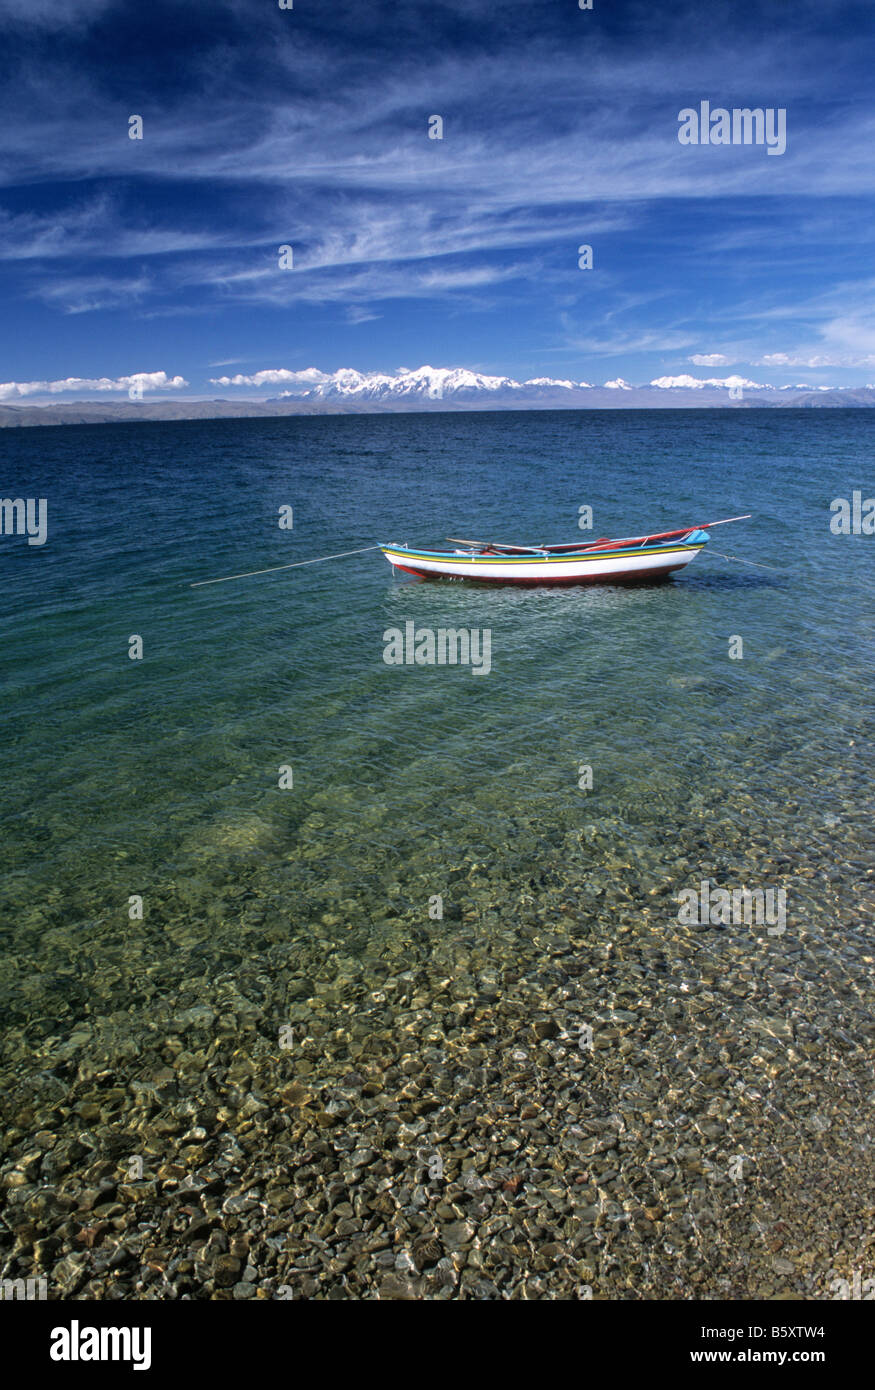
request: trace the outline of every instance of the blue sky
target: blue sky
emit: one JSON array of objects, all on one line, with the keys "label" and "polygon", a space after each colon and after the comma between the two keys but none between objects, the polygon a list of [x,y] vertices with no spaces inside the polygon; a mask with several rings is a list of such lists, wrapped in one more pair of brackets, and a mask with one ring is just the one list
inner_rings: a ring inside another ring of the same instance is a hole
[{"label": "blue sky", "polygon": [[[874,6],[840,0],[700,0],[691,4],[595,0],[590,12],[570,0],[296,1],[289,12],[272,0],[64,0],[1,0],[5,79],[0,94],[0,294],[3,306],[0,398],[38,400],[68,377],[118,386],[130,374],[151,373],[154,393],[193,396],[276,395],[276,388],[216,387],[216,379],[277,368],[392,372],[426,363],[514,376],[645,382],[664,375],[739,376],[759,382],[858,385],[875,382]],[[677,114],[704,99],[716,106],[786,108],[787,150],[774,158],[761,146],[681,146]],[[577,268],[581,243],[593,246],[593,270]],[[294,270],[279,269],[279,246],[294,247]],[[428,139],[428,119],[439,114],[445,138]],[[143,140],[127,137],[133,114],[143,117]]]}]

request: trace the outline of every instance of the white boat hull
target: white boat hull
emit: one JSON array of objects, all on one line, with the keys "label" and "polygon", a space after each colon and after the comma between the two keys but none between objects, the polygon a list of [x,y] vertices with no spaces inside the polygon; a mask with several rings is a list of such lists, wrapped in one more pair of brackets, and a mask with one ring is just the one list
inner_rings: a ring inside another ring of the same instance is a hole
[{"label": "white boat hull", "polygon": [[406,546],[383,546],[383,551],[388,561],[398,570],[423,578],[451,577],[483,582],[538,584],[622,583],[655,581],[683,568],[692,561],[708,539],[706,533],[698,532],[687,542],[642,547],[638,549],[625,547],[560,557],[549,553],[536,553],[517,556],[461,553],[453,554],[419,551]]}]

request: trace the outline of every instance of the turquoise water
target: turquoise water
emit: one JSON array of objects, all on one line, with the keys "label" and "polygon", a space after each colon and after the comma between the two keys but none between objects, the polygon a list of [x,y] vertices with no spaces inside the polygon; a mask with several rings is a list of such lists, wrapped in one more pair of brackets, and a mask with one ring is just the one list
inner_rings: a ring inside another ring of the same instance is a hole
[{"label": "turquoise water", "polygon": [[[159,1009],[209,1001],[230,978],[260,1012],[260,1034],[272,1038],[287,1012],[280,980],[314,972],[354,1005],[394,968],[452,969],[454,949],[538,972],[545,931],[571,927],[599,943],[623,929],[671,949],[679,889],[704,879],[788,890],[787,939],[769,942],[769,969],[817,977],[822,1000],[795,999],[811,1016],[838,1005],[855,1047],[863,1046],[871,927],[864,904],[870,883],[873,537],[831,535],[829,501],[871,486],[875,417],[864,411],[749,410],[372,416],[9,430],[0,435],[5,495],[47,497],[49,542],[41,548],[3,537],[4,600],[0,628],[4,689],[0,999],[7,1019],[7,1062],[20,1084],[58,1055],[112,1055],[114,1030],[143,1039]],[[515,542],[576,540],[580,505],[594,507],[594,535],[627,535],[752,512],[753,520],[714,531],[711,546],[666,586],[521,590],[396,580],[379,551],[199,589],[190,582],[391,541],[431,545],[450,533]],[[413,618],[418,626],[491,629],[492,671],[477,678],[466,668],[385,665],[383,631]],[[720,969],[750,960],[750,928],[726,931]],[[294,506],[294,530],[278,529],[278,508]],[[144,897],[143,921],[128,916],[131,894]],[[760,562],[762,569],[715,557],[712,549]],[[143,637],[144,659],[128,658],[131,635]],[[429,898],[444,898],[443,920],[428,917]],[[580,765],[592,767],[592,790],[577,786]],[[743,638],[743,660],[729,659],[730,638]],[[293,788],[278,787],[281,766],[293,767]]]},{"label": "turquoise water", "polygon": [[[533,837],[554,837],[614,805],[646,805],[666,795],[675,811],[696,791],[731,802],[745,788],[766,825],[791,796],[800,798],[800,854],[833,806],[833,787],[864,783],[873,663],[871,538],[831,535],[829,501],[864,485],[875,424],[864,412],[608,412],[348,418],[9,431],[2,437],[8,493],[48,498],[50,540],[42,549],[4,537],[5,787],[3,822],[6,907],[25,911],[31,929],[9,921],[15,956],[43,950],[36,927],[73,926],[83,947],[94,922],[124,913],[129,893],[167,893],[171,880],[192,898],[221,891],[241,853],[295,878],[287,854],[305,843],[321,847],[316,885],[304,861],[302,887],[329,902],[384,893],[411,855],[421,888],[467,850],[515,859],[507,821],[521,817]],[[621,534],[752,511],[754,520],[714,532],[712,547],[775,567],[758,569],[704,555],[668,586],[629,591],[608,588],[526,592],[396,581],[379,552],[198,590],[188,582],[397,539],[416,543],[468,531],[514,541],[575,539],[580,505],[593,506],[595,534]],[[493,671],[480,679],[462,667],[392,667],[383,662],[383,631],[412,617],[420,626],[490,628]],[[592,765],[594,790],[585,798],[577,788],[577,765]],[[278,507],[294,506],[294,530],[278,529]],[[132,633],[145,640],[141,663],[127,656]],[[278,790],[281,765],[293,766],[294,789]],[[743,661],[727,656],[732,635],[743,637]]]}]

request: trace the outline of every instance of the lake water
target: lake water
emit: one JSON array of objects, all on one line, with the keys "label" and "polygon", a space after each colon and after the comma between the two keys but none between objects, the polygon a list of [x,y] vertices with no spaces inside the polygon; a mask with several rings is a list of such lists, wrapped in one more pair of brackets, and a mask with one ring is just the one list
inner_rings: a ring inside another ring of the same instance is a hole
[{"label": "lake water", "polygon": [[[74,1266],[46,1265],[52,1286],[95,1298],[128,1279],[136,1297],[272,1296],[283,1281],[305,1297],[586,1297],[824,1296],[830,1275],[871,1255],[860,1155],[871,1138],[873,536],[831,534],[830,501],[872,489],[873,415],[830,409],[385,415],[4,430],[2,494],[48,499],[48,543],[0,538],[4,583],[0,635],[4,686],[0,986],[11,1169],[37,1146],[21,1192],[47,1182],[75,1195],[133,1154],[195,1172],[214,1169],[223,1190],[257,1192],[253,1253],[230,1284],[191,1269],[165,1209],[174,1173],[132,1196],[113,1191],[106,1235]],[[581,505],[593,507],[595,536],[635,534],[750,512],[753,520],[714,530],[711,545],[668,585],[517,590],[396,579],[379,551],[198,589],[191,582],[394,541],[431,545],[457,533],[518,543],[575,541]],[[411,620],[419,627],[490,630],[491,668],[386,665],[383,632]],[[702,885],[784,891],[781,924],[678,921],[679,893]],[[111,1264],[108,1250],[143,1239],[167,1249],[162,1268]],[[445,1175],[430,1184],[411,1168],[424,1144],[441,1154]],[[351,1193],[339,1232],[321,1195],[336,1180]],[[281,1206],[270,1195],[304,1154],[312,1167]],[[9,1236],[7,1268],[33,1273],[34,1250]],[[394,1219],[380,1208],[387,1178],[405,1194]],[[142,1086],[166,1074],[167,1095],[142,1108]],[[294,1217],[302,1248],[285,1247],[278,1210]],[[201,1122],[160,1129],[166,1110]],[[56,1260],[82,1248],[65,1228]],[[294,529],[279,529],[280,507],[294,507]],[[57,1138],[34,1141],[55,1114]],[[221,1148],[232,1131],[240,1158]]]}]

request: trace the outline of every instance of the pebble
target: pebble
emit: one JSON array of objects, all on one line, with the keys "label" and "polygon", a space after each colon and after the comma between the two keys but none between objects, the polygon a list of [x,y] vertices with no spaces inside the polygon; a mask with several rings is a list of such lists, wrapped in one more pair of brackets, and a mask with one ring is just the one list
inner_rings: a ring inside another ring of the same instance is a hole
[{"label": "pebble", "polygon": [[[228,898],[221,884],[203,922],[204,890],[169,889],[154,941],[148,925],[103,962],[116,984],[94,972],[87,1027],[71,1009],[42,1033],[9,1032],[9,1062],[0,1077],[12,1117],[0,1174],[8,1214],[0,1236],[3,1277],[47,1277],[51,1297],[207,1299],[383,1299],[577,1299],[589,1288],[594,1298],[825,1298],[835,1271],[875,1270],[875,1176],[863,1159],[871,1140],[871,943],[858,888],[868,864],[863,809],[843,800],[834,782],[822,791],[841,808],[841,840],[807,834],[802,858],[792,797],[763,813],[740,779],[719,800],[671,799],[671,778],[653,800],[591,804],[585,831],[559,807],[498,819],[472,800],[484,846],[433,860],[428,837],[383,845],[380,826],[346,871],[327,852],[336,819],[315,799],[308,859],[240,863]],[[794,922],[780,939],[745,928],[677,923],[679,875],[689,882],[786,884]],[[76,948],[55,938],[59,1009]],[[432,922],[426,903],[440,890],[459,912]],[[47,989],[43,972],[33,972],[31,1000]]]}]

